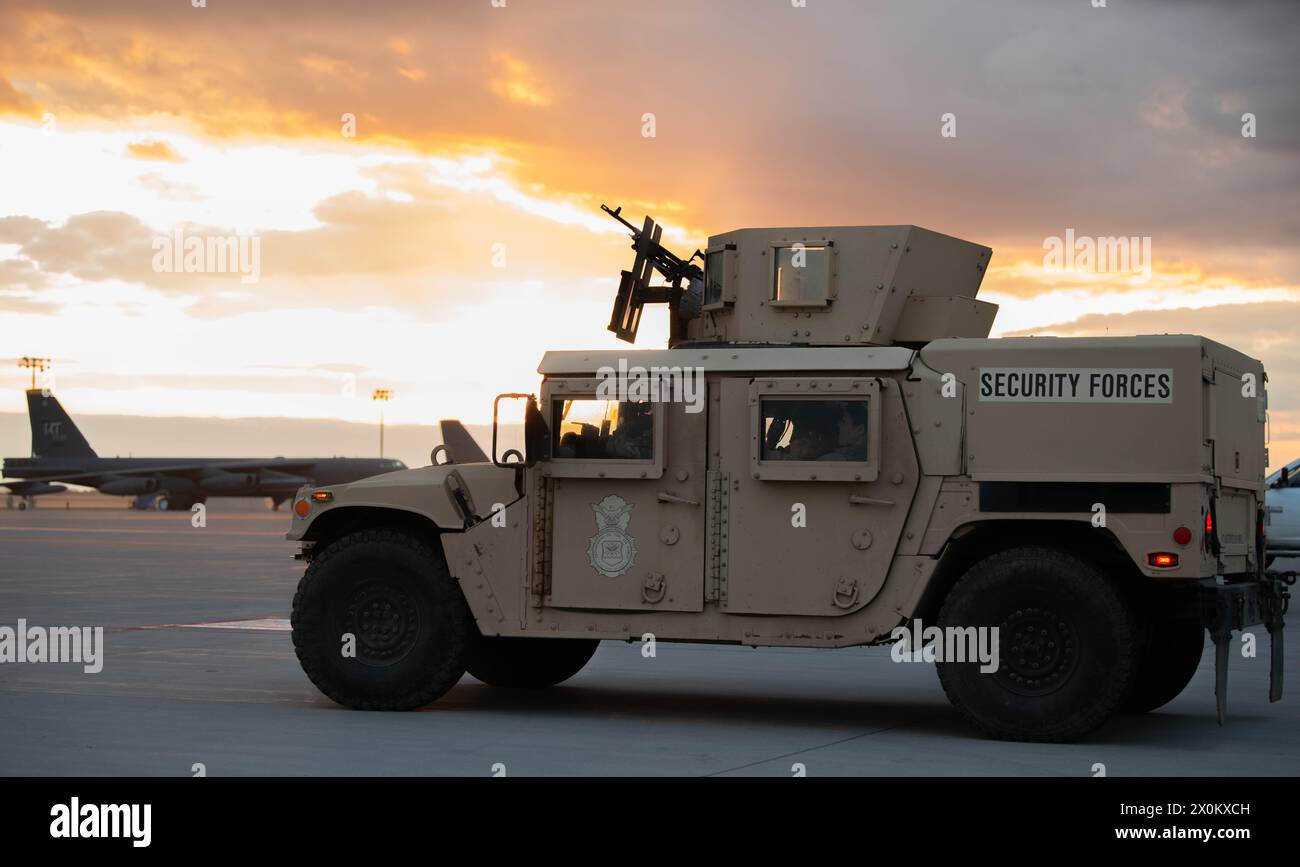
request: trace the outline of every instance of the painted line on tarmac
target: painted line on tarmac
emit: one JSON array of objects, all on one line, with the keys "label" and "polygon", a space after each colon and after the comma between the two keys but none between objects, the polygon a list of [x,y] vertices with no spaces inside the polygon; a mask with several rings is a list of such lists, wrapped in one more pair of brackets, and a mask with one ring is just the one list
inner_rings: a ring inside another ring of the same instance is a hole
[{"label": "painted line on tarmac", "polygon": [[291,627],[289,618],[271,617],[264,617],[242,620],[211,621],[192,623],[163,624],[135,627],[133,629],[168,629],[177,628],[220,629],[246,631],[290,631]]},{"label": "painted line on tarmac", "polygon": [[[176,534],[176,527],[170,527],[153,529],[145,528],[130,528],[126,529],[112,528],[45,527],[0,526],[0,532],[27,533],[67,533],[90,534],[131,535],[149,535]],[[202,530],[204,535],[222,535],[278,537],[284,538],[284,533],[279,531],[210,530],[206,528],[192,528]]]}]

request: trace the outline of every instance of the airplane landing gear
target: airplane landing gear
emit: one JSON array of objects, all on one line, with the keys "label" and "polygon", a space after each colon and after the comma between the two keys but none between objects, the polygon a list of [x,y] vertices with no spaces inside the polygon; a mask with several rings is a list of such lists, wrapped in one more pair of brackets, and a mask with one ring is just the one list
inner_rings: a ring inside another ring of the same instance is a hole
[{"label": "airplane landing gear", "polygon": [[174,496],[164,492],[155,499],[155,506],[158,511],[188,511],[197,503],[201,503],[205,502],[205,498],[198,498]]}]

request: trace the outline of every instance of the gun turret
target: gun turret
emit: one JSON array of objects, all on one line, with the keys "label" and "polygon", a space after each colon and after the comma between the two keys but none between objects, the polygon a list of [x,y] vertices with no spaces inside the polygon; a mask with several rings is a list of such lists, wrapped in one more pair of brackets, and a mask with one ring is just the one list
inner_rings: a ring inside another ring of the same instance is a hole
[{"label": "gun turret", "polygon": [[870,345],[920,347],[932,340],[950,337],[987,337],[998,307],[976,298],[991,252],[990,248],[913,226],[838,226],[741,229],[710,237],[705,254],[703,298],[699,315],[687,321],[679,339],[669,342],[674,346],[726,343],[821,346]]},{"label": "gun turret", "polygon": [[[703,253],[697,249],[689,259],[683,260],[660,243],[662,228],[647,214],[642,228],[638,229],[621,216],[621,206],[614,209],[602,204],[603,210],[630,230],[636,256],[632,269],[621,272],[621,278],[608,329],[621,339],[631,343],[635,341],[643,306],[647,303],[667,303],[671,312],[671,341],[678,338],[683,328],[683,321],[698,314],[703,288],[703,270],[693,262],[697,257],[703,259]],[[663,285],[651,286],[650,281],[656,272],[667,282]]]}]

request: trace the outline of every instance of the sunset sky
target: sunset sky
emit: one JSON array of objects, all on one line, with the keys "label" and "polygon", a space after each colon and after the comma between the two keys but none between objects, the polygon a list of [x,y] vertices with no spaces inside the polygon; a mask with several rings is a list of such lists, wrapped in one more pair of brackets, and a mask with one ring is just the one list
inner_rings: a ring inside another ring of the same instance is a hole
[{"label": "sunset sky", "polygon": [[[626,236],[598,207],[621,203],[636,222],[647,211],[670,227],[670,244],[689,254],[710,234],[748,226],[912,223],[991,246],[995,252],[980,297],[1001,305],[995,335],[1199,332],[1262,359],[1270,374],[1272,464],[1300,457],[1300,246],[1300,16],[1293,3],[1051,2],[888,2],[756,0],[507,0],[503,8],[487,0],[206,0],[0,2],[0,412],[24,412],[19,355],[54,357],[53,387],[73,413],[374,419],[371,388],[393,388],[388,418],[410,424],[450,416],[487,421],[495,393],[536,388],[536,364],[545,349],[623,346],[604,330],[619,270],[631,261]],[[154,239],[176,232],[257,236],[261,279],[247,284],[236,274],[155,272]],[[1058,272],[1044,267],[1044,240],[1066,235],[1150,237],[1151,275]],[[639,346],[663,345],[665,320],[649,313]],[[955,118],[956,136],[941,135],[944,115]],[[1244,113],[1254,116],[1254,136],[1242,136]],[[23,454],[27,443],[4,443],[5,454]]]}]

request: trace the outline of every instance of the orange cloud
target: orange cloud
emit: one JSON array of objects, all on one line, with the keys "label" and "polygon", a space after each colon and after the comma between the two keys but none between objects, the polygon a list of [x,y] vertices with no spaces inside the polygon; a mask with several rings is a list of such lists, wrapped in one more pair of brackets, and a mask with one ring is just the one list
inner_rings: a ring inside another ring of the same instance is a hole
[{"label": "orange cloud", "polygon": [[527,63],[504,52],[495,52],[491,59],[497,74],[490,82],[491,91],[501,97],[511,101],[539,107],[550,106],[551,99],[539,82],[535,73]]},{"label": "orange cloud", "polygon": [[167,142],[158,140],[132,142],[127,144],[127,155],[133,159],[166,162],[184,162],[184,158]]},{"label": "orange cloud", "polygon": [[0,114],[10,114],[38,118],[43,114],[34,100],[26,94],[18,90],[6,79],[0,77]]},{"label": "orange cloud", "polygon": [[[431,27],[427,0],[390,0],[361,7],[308,0],[221,0],[228,15],[183,4],[108,4],[88,0],[0,0],[7,38],[0,40],[0,112],[55,112],[61,135],[75,136],[78,125],[148,137],[178,128],[232,149],[250,143],[312,148],[325,141],[368,156],[378,144],[454,161],[489,153],[493,168],[482,177],[429,180],[391,173],[364,189],[320,195],[314,229],[266,233],[264,278],[256,302],[269,305],[376,303],[408,311],[453,306],[493,285],[548,285],[567,300],[576,282],[625,267],[626,239],[605,239],[570,220],[545,220],[536,205],[576,205],[595,216],[601,201],[651,213],[693,238],[674,245],[688,253],[708,234],[744,226],[914,223],[993,246],[995,263],[983,287],[1004,303],[1000,320],[1008,331],[1066,320],[1085,311],[1122,317],[1139,306],[1190,307],[1215,294],[1258,313],[1300,286],[1294,207],[1300,128],[1292,97],[1296,55],[1288,33],[1250,16],[1221,16],[1202,5],[1176,12],[1139,3],[1122,34],[1077,27],[1068,12],[1042,11],[1037,40],[1007,30],[975,4],[956,4],[944,33],[906,4],[884,16],[845,3],[810,16],[755,11],[747,0],[663,0],[663,14],[644,20],[636,0],[608,0],[574,16],[556,4],[442,4]],[[144,212],[71,220],[41,212],[41,238],[0,276],[21,293],[82,279],[126,282],[202,298],[186,315],[232,315],[254,303],[220,294],[217,282],[138,273],[154,227]],[[1098,236],[1152,236],[1155,262],[1146,284],[1121,276],[1046,272],[1040,242],[1068,225]],[[184,187],[179,177],[202,162],[202,148],[173,137],[191,162],[129,179],[164,201],[220,200],[223,189]],[[1184,316],[1162,308],[1151,323],[1121,318],[1092,323],[1119,333]],[[672,52],[687,16],[704,49]],[[1260,138],[1244,139],[1237,118],[1245,109],[1260,114]],[[958,138],[939,136],[939,111],[960,117]],[[1266,320],[1253,319],[1228,341],[1255,341]],[[506,244],[509,272],[495,271],[488,250]],[[357,117],[355,139],[339,135],[343,114]],[[1213,41],[1218,63],[1202,65],[1199,46]],[[77,212],[134,210],[109,200]],[[512,211],[509,196],[525,191],[536,200]],[[657,135],[643,136],[644,114],[655,114]],[[920,55],[902,49],[923,40],[935,49]],[[1244,77],[1248,69],[1277,69],[1277,76]],[[115,225],[129,234],[105,239]]]}]

